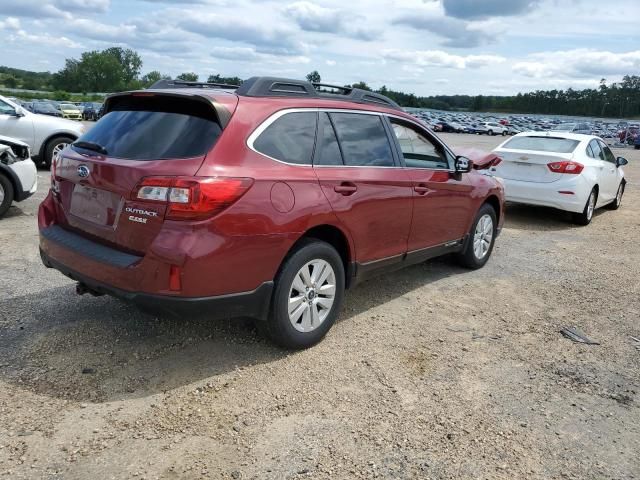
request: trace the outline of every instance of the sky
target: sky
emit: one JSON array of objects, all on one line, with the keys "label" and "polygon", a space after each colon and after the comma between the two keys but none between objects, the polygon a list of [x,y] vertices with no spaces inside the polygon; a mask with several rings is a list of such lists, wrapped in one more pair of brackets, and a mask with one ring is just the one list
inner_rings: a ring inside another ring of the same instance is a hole
[{"label": "sky", "polygon": [[323,81],[342,85],[363,80],[376,89],[382,86],[420,95],[461,94],[504,95],[539,89],[587,88],[597,86],[603,77],[611,84],[626,74],[640,75],[640,0],[448,0],[303,0],[295,1],[239,0],[0,0],[0,65],[38,71],[56,71],[63,67],[66,58],[78,58],[83,51],[119,46],[136,50],[143,59],[142,74],[155,69],[172,77],[186,71],[198,73],[203,81],[211,74],[248,78],[257,74],[301,78],[314,69],[320,72]]}]

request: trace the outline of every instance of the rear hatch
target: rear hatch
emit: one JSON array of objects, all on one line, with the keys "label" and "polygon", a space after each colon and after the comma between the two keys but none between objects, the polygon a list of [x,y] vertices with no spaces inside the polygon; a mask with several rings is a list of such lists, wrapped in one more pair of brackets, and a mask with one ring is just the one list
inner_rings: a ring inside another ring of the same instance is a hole
[{"label": "rear hatch", "polygon": [[547,165],[555,162],[570,161],[573,157],[573,152],[580,142],[576,140],[540,135],[542,136],[517,136],[509,140],[499,148],[494,151],[503,161],[492,169],[496,176],[509,180],[514,180],[527,182],[550,183],[563,178],[563,174],[553,172]]},{"label": "rear hatch", "polygon": [[158,233],[164,221],[166,206],[161,203],[142,201],[136,197],[137,188],[144,177],[193,177],[223,131],[214,105],[208,98],[185,94],[136,92],[109,98],[106,113],[94,127],[63,152],[54,164],[52,171],[58,200],[67,214],[68,228],[101,242],[131,252],[143,254]]}]

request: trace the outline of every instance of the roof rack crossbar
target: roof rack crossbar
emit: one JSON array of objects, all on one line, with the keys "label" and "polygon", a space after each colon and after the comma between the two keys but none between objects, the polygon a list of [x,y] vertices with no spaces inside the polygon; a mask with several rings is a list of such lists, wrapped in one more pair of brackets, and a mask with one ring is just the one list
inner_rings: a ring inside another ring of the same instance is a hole
[{"label": "roof rack crossbar", "polygon": [[226,84],[222,83],[202,82],[186,81],[181,80],[161,79],[148,88],[155,89],[185,88],[203,88],[226,89],[237,89],[239,85]]},{"label": "roof rack crossbar", "polygon": [[[380,105],[397,110],[403,110],[400,106],[390,98],[375,92],[351,87],[309,82],[310,81],[271,77],[252,77],[239,86],[235,93],[240,96],[259,97],[297,97],[306,96],[312,98],[322,98]],[[340,91],[334,92],[321,89],[324,87]]]}]

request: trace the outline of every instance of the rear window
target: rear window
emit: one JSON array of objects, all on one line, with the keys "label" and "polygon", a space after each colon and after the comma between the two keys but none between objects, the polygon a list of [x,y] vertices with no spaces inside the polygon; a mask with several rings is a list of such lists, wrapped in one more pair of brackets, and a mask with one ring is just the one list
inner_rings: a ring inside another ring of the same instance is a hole
[{"label": "rear window", "polygon": [[576,140],[553,137],[539,137],[523,136],[521,137],[515,137],[505,143],[501,148],[523,150],[563,153],[572,153],[580,142]]},{"label": "rear window", "polygon": [[257,151],[277,160],[289,163],[311,165],[316,133],[317,113],[311,112],[298,112],[285,114],[277,119],[263,131],[254,142],[253,146]]},{"label": "rear window", "polygon": [[112,100],[116,104],[111,106],[111,111],[100,119],[93,128],[83,135],[79,140],[98,144],[106,149],[108,156],[125,159],[142,161],[187,158],[203,156],[212,148],[222,131],[213,108],[203,102],[173,97],[125,97]]}]

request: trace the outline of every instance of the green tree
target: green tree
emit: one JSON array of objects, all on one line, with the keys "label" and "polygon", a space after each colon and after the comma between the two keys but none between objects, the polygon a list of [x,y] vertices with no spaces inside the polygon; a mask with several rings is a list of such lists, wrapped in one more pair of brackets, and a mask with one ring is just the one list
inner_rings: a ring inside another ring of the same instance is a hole
[{"label": "green tree", "polygon": [[321,76],[317,70],[314,70],[307,75],[306,78],[309,82],[316,83],[320,83],[321,81]]},{"label": "green tree", "polygon": [[82,53],[80,59],[66,59],[64,68],[55,74],[52,81],[54,88],[69,91],[94,92],[111,92],[131,88],[137,86],[139,72],[142,65],[142,60],[134,50],[115,47],[100,51],[95,50]]},{"label": "green tree", "polygon": [[369,91],[372,91],[371,87],[369,87],[364,81],[360,81],[351,85],[352,88],[356,88]]},{"label": "green tree", "polygon": [[125,87],[128,87],[132,82],[138,78],[142,65],[142,60],[137,52],[131,49],[124,49],[120,47],[114,47],[106,49],[101,53],[104,55],[115,57],[120,65],[120,72],[121,80]]},{"label": "green tree", "polygon": [[218,74],[208,76],[207,82],[211,83],[215,83],[231,85],[241,85],[243,82],[243,80],[236,76],[234,77],[224,77]]},{"label": "green tree", "polygon": [[10,75],[6,77],[5,77],[3,81],[4,86],[8,88],[16,88],[18,84],[17,80],[14,76]]},{"label": "green tree", "polygon": [[147,88],[151,86],[158,81],[162,79],[169,79],[172,77],[162,74],[158,71],[151,71],[144,75],[141,79],[142,87]]},{"label": "green tree", "polygon": [[175,78],[178,80],[194,82],[197,82],[199,77],[196,73],[190,72],[184,72],[186,73],[182,73]]}]

